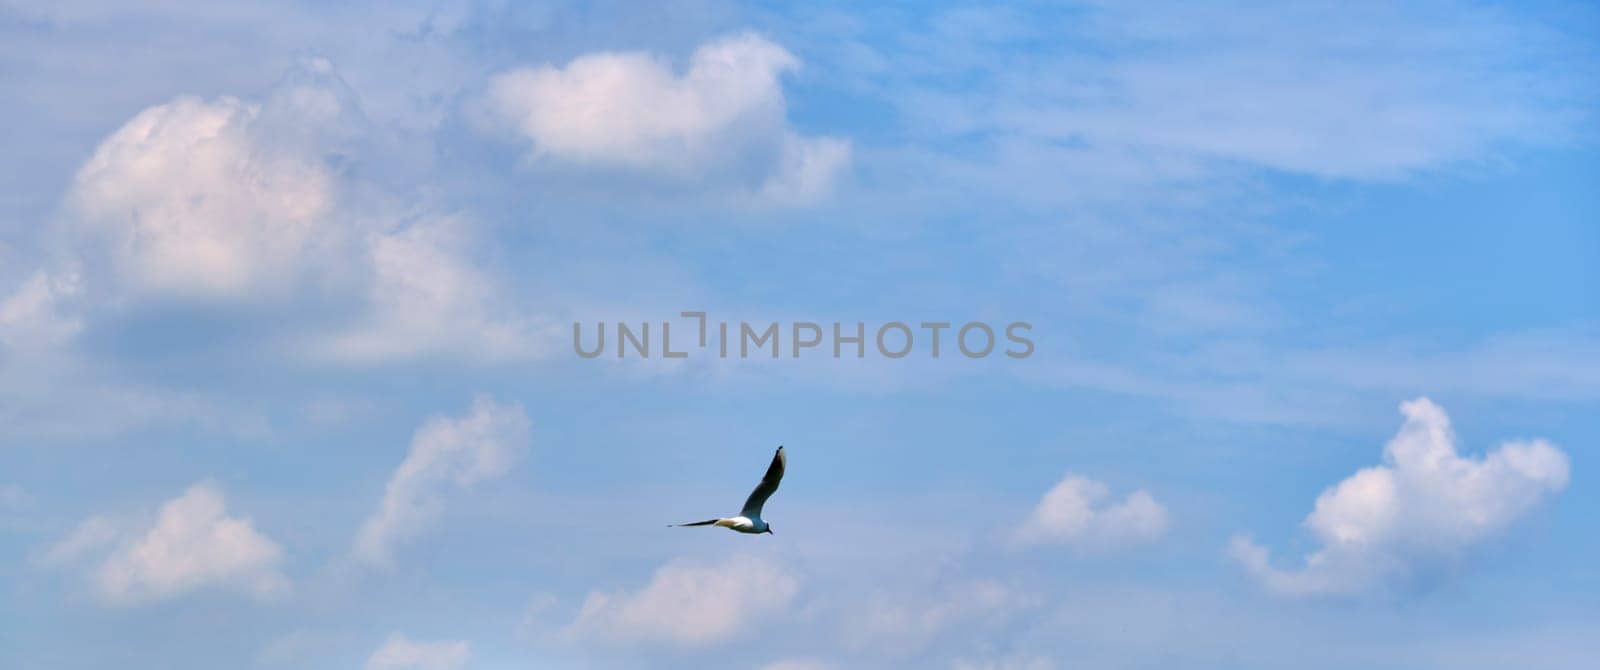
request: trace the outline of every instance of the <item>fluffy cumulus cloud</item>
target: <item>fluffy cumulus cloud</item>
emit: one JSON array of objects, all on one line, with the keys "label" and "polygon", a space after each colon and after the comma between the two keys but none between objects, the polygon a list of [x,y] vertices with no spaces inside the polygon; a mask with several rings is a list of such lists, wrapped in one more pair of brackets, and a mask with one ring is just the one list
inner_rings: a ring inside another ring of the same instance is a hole
[{"label": "fluffy cumulus cloud", "polygon": [[1049,544],[1067,545],[1079,550],[1098,551],[1121,548],[1153,541],[1164,535],[1168,525],[1167,510],[1145,490],[1135,490],[1119,501],[1114,501],[1108,486],[1083,476],[1068,475],[1047,492],[1024,523],[1016,530],[1011,539],[1018,546]]},{"label": "fluffy cumulus cloud", "polygon": [[369,657],[364,666],[364,670],[459,670],[466,665],[470,657],[470,647],[467,642],[447,640],[433,641],[419,641],[410,639],[400,633],[394,633]]},{"label": "fluffy cumulus cloud", "polygon": [[272,309],[295,314],[287,323],[294,350],[325,358],[368,361],[441,353],[488,359],[530,355],[534,321],[517,316],[472,256],[470,228],[460,216],[435,210],[387,172],[385,165],[404,161],[400,144],[364,115],[355,96],[326,60],[312,59],[293,69],[260,101],[184,96],[143,110],[106,138],[79,170],[66,197],[65,230],[84,266],[95,270],[85,281],[108,304],[166,301]]},{"label": "fluffy cumulus cloud", "polygon": [[498,403],[486,396],[478,396],[467,414],[459,417],[436,417],[427,421],[414,434],[408,453],[390,479],[380,506],[361,526],[355,542],[355,554],[358,559],[373,565],[390,565],[395,545],[422,531],[437,518],[449,493],[467,489],[482,481],[503,475],[530,441],[530,423],[520,406]]},{"label": "fluffy cumulus cloud", "polygon": [[707,42],[696,49],[681,74],[661,58],[641,52],[599,52],[581,56],[562,66],[522,67],[499,74],[489,84],[486,103],[490,119],[530,143],[533,157],[597,167],[622,168],[688,180],[735,181],[741,188],[772,201],[793,202],[813,199],[826,193],[850,159],[850,144],[836,138],[803,136],[788,124],[781,76],[800,67],[797,57],[761,36],[746,33]]},{"label": "fluffy cumulus cloud", "polygon": [[1233,538],[1230,553],[1271,591],[1287,595],[1353,594],[1414,578],[1457,561],[1465,551],[1501,532],[1544,500],[1564,489],[1569,479],[1569,459],[1560,449],[1542,440],[1510,441],[1478,458],[1461,456],[1445,410],[1424,397],[1400,405],[1405,421],[1398,434],[1385,447],[1382,464],[1363,469],[1322,493],[1303,525],[1321,545],[1298,569],[1280,569],[1270,563],[1268,551],[1245,536]]},{"label": "fluffy cumulus cloud", "polygon": [[118,280],[138,291],[188,296],[235,297],[290,282],[305,265],[306,255],[326,246],[340,232],[332,215],[335,204],[335,177],[326,166],[290,148],[276,145],[261,133],[262,106],[228,97],[210,100],[184,96],[142,111],[105,139],[78,172],[68,199],[82,231],[101,240]]},{"label": "fluffy cumulus cloud", "polygon": [[623,640],[658,641],[691,646],[707,645],[725,640],[749,628],[758,618],[788,606],[799,590],[799,580],[778,564],[749,556],[739,555],[717,564],[672,563],[657,569],[648,585],[636,592],[590,592],[569,631],[578,637]]},{"label": "fluffy cumulus cloud", "polygon": [[145,527],[94,516],[84,522],[69,536],[40,554],[40,562],[47,565],[69,565],[97,558],[88,575],[94,592],[109,604],[132,605],[169,599],[207,588],[232,591],[263,601],[285,594],[290,584],[278,569],[284,553],[277,544],[256,530],[249,518],[229,516],[221,490],[209,483],[198,483],[161,507],[153,524]]}]

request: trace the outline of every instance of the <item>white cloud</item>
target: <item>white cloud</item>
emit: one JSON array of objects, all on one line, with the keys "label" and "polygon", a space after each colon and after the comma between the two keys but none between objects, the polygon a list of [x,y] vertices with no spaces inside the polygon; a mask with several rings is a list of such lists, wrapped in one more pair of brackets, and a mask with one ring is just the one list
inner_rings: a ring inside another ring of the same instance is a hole
[{"label": "white cloud", "polygon": [[1119,502],[1112,502],[1108,487],[1098,481],[1069,474],[1045,494],[1029,517],[1015,532],[1012,539],[1019,546],[1046,544],[1063,544],[1082,550],[1106,550],[1154,541],[1166,532],[1168,522],[1166,509],[1144,490],[1135,490]]},{"label": "white cloud", "polygon": [[610,593],[590,592],[569,631],[579,636],[631,640],[664,641],[693,646],[705,645],[725,640],[741,632],[749,632],[755,621],[788,605],[800,589],[798,579],[780,566],[758,558],[740,555],[719,564],[707,565],[671,563],[656,570],[649,584],[636,593],[616,592]]},{"label": "white cloud", "polygon": [[279,569],[283,553],[278,545],[256,530],[248,518],[228,516],[222,492],[210,483],[198,483],[161,507],[153,525],[146,528],[93,516],[82,523],[71,535],[44,551],[38,561],[45,566],[69,565],[110,550],[88,574],[95,594],[110,604],[133,605],[169,599],[203,589],[213,588],[234,591],[259,600],[269,600],[286,593],[290,585]]},{"label": "white cloud", "polygon": [[415,432],[408,453],[389,481],[379,509],[363,523],[355,542],[356,557],[370,564],[389,565],[396,544],[417,534],[436,519],[448,493],[454,490],[465,490],[479,482],[504,474],[529,442],[530,424],[521,406],[497,403],[487,396],[478,396],[465,417],[432,417]]},{"label": "white cloud", "polygon": [[82,326],[81,320],[68,306],[81,292],[80,279],[76,271],[54,272],[39,271],[32,275],[11,295],[0,301],[0,346],[13,351],[47,348],[57,345],[77,334]]},{"label": "white cloud", "polygon": [[1305,557],[1304,565],[1295,571],[1272,567],[1267,550],[1243,535],[1233,538],[1229,552],[1271,591],[1286,595],[1353,594],[1403,580],[1458,560],[1465,551],[1500,533],[1546,498],[1564,489],[1569,479],[1569,460],[1561,450],[1542,440],[1507,442],[1477,459],[1457,454],[1455,438],[1444,410],[1424,397],[1400,405],[1406,420],[1397,435],[1386,445],[1382,465],[1365,468],[1323,492],[1303,524],[1323,546]]},{"label": "white cloud", "polygon": [[364,666],[364,670],[458,670],[465,666],[470,657],[470,647],[467,642],[446,640],[436,641],[414,641],[397,632],[391,635],[380,648],[369,657]]},{"label": "white cloud", "polygon": [[79,171],[66,198],[74,249],[95,272],[86,283],[108,301],[170,300],[274,309],[294,316],[284,320],[294,350],[321,358],[369,361],[438,354],[490,360],[531,356],[534,324],[517,315],[469,253],[471,237],[462,218],[435,211],[403,184],[378,183],[380,171],[369,164],[396,162],[394,142],[364,117],[354,96],[325,59],[311,59],[297,66],[260,102],[224,97],[208,100],[186,96],[143,110],[104,140]]},{"label": "white cloud", "polygon": [[692,54],[687,70],[678,75],[663,59],[641,52],[599,52],[581,56],[562,66],[523,67],[496,75],[487,90],[488,115],[531,143],[533,157],[601,167],[618,167],[686,179],[758,179],[741,186],[768,199],[787,202],[810,200],[825,194],[850,160],[850,144],[834,138],[802,136],[787,123],[781,76],[800,67],[799,60],[780,46],[748,32],[705,43]]},{"label": "white cloud", "polygon": [[139,291],[193,297],[238,297],[254,291],[279,289],[296,278],[308,255],[327,244],[339,231],[334,218],[335,178],[323,165],[287,147],[277,146],[260,133],[261,105],[227,97],[208,101],[186,96],[143,110],[105,140],[78,172],[68,197],[77,225],[103,242],[117,279]]}]

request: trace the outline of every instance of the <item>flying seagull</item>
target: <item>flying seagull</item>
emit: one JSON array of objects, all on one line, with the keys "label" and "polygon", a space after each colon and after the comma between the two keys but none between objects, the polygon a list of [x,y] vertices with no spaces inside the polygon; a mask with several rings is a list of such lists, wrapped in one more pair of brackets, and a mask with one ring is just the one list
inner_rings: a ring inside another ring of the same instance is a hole
[{"label": "flying seagull", "polygon": [[772,533],[771,525],[760,517],[765,502],[778,488],[786,468],[786,458],[782,445],[777,450],[765,475],[761,481],[748,497],[739,515],[734,517],[712,519],[695,523],[671,524],[675,527],[710,526],[724,527],[741,533],[752,534]]}]

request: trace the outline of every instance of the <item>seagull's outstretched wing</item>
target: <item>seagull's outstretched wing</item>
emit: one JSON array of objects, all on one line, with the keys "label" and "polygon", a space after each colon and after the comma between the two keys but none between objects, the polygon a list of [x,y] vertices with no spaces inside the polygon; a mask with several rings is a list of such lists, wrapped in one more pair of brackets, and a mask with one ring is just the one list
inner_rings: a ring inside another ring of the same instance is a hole
[{"label": "seagull's outstretched wing", "polygon": [[752,492],[745,503],[740,514],[747,517],[759,517],[765,502],[778,488],[785,471],[786,463],[786,458],[783,447],[780,445],[765,475],[760,483]]},{"label": "seagull's outstretched wing", "polygon": [[688,527],[713,525],[722,519],[711,519],[705,521],[688,523],[674,524],[669,524],[669,527]]}]

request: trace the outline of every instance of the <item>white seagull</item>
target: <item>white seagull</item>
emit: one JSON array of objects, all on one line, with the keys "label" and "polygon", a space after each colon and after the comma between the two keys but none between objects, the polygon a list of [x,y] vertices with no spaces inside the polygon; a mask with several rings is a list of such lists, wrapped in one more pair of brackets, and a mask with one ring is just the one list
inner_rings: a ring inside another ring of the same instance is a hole
[{"label": "white seagull", "polygon": [[761,481],[748,497],[739,515],[731,518],[718,518],[699,522],[670,525],[675,527],[706,526],[710,525],[728,528],[741,533],[752,534],[772,534],[772,526],[760,517],[765,502],[778,488],[785,471],[786,459],[783,447],[779,446],[765,475]]}]

